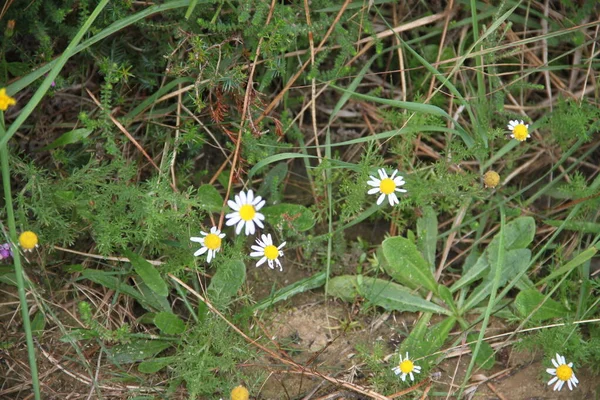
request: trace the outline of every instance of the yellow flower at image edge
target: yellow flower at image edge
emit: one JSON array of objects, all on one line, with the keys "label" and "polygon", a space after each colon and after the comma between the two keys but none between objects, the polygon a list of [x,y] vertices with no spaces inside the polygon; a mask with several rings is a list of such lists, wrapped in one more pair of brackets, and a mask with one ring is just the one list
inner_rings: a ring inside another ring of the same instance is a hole
[{"label": "yellow flower at image edge", "polygon": [[19,240],[19,245],[26,251],[31,251],[38,246],[38,239],[37,235],[33,232],[29,231],[24,231],[19,237],[18,242]]},{"label": "yellow flower at image edge", "polygon": [[231,392],[231,400],[248,400],[249,398],[249,391],[243,386],[236,386]]},{"label": "yellow flower at image edge", "polygon": [[7,110],[9,106],[12,106],[16,104],[16,100],[6,94],[6,89],[1,87],[0,92],[0,110],[5,111]]}]

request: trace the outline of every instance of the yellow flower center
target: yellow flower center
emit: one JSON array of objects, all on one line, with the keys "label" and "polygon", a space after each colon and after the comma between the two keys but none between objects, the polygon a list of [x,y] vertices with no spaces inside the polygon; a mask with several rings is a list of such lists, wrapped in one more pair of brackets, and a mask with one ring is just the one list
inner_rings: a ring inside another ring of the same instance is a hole
[{"label": "yellow flower center", "polygon": [[559,366],[556,370],[556,375],[559,379],[563,381],[567,381],[572,377],[573,373],[573,372],[572,368],[565,364]]},{"label": "yellow flower center", "polygon": [[278,249],[274,245],[270,245],[265,247],[264,252],[265,257],[266,257],[270,260],[274,260],[278,257],[279,253]]},{"label": "yellow flower center", "polygon": [[413,371],[414,367],[414,365],[412,361],[410,360],[403,360],[399,366],[400,370],[405,374],[407,374]]},{"label": "yellow flower center", "polygon": [[249,393],[247,389],[243,386],[239,386],[235,388],[234,388],[231,393],[231,400],[248,400],[249,398]]},{"label": "yellow flower center", "polygon": [[495,188],[498,184],[500,180],[500,177],[498,173],[494,171],[489,171],[484,174],[484,182],[485,186],[491,188]]},{"label": "yellow flower center", "polygon": [[33,232],[29,231],[24,231],[19,237],[19,243],[22,248],[26,250],[30,250],[34,248],[35,248],[38,243],[38,239],[37,235]]},{"label": "yellow flower center", "polygon": [[523,140],[527,139],[528,133],[528,129],[525,125],[521,124],[518,124],[513,130],[513,134],[515,139],[521,141],[525,141]]},{"label": "yellow flower center", "polygon": [[211,250],[216,250],[220,248],[221,244],[221,239],[217,234],[209,233],[204,239],[204,246]]},{"label": "yellow flower center", "polygon": [[384,178],[386,179],[381,180],[380,187],[380,191],[385,194],[388,195],[394,192],[396,185],[393,179],[389,178]]},{"label": "yellow flower center", "polygon": [[242,205],[239,211],[240,217],[245,221],[251,221],[254,217],[256,213],[254,206],[250,205],[251,204]]}]

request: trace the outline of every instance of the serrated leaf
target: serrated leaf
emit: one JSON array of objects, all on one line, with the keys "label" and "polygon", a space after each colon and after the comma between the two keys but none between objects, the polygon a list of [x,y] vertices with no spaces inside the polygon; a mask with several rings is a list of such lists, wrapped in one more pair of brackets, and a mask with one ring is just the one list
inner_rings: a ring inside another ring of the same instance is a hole
[{"label": "serrated leaf", "polygon": [[[170,308],[166,300],[165,296],[161,297],[161,301],[157,301],[158,297],[150,296],[145,295],[129,285],[123,282],[113,274],[105,271],[87,269],[82,272],[82,277],[105,287],[127,295],[138,301],[142,306],[150,311],[157,310],[162,310],[166,311]],[[141,284],[140,287],[144,287]],[[165,308],[165,302],[167,307]]]},{"label": "serrated leaf", "polygon": [[396,281],[409,287],[414,288],[424,287],[428,290],[437,293],[437,284],[427,263],[419,252],[415,244],[407,239],[398,236],[384,240],[382,247],[387,262],[385,265],[385,272]]},{"label": "serrated leaf", "polygon": [[357,276],[357,290],[359,294],[370,302],[371,304],[382,307],[387,310],[414,312],[429,312],[450,315],[451,313],[446,309],[434,303],[412,294],[409,289],[398,284],[385,280],[374,278],[361,278]]},{"label": "serrated leaf", "polygon": [[236,296],[237,292],[245,281],[246,277],[246,268],[244,263],[240,260],[228,260],[218,268],[216,273],[214,275],[207,290],[209,297],[215,306],[219,308],[224,307],[227,305],[232,297]]},{"label": "serrated leaf", "polygon": [[155,315],[154,319],[154,323],[159,329],[163,334],[170,335],[177,335],[183,333],[185,330],[185,322],[181,320],[178,316],[170,312],[160,312]]},{"label": "serrated leaf", "polygon": [[423,216],[417,220],[417,234],[418,238],[417,243],[417,247],[422,254],[425,260],[433,271],[435,267],[435,263],[436,247],[438,231],[438,223],[436,214],[432,207],[427,206],[423,210]]},{"label": "serrated leaf", "polygon": [[167,366],[173,364],[177,361],[177,357],[160,357],[154,359],[141,362],[138,367],[138,371],[142,373],[151,374],[155,373]]},{"label": "serrated leaf", "polygon": [[206,211],[211,212],[221,212],[224,202],[223,198],[217,189],[212,185],[206,184],[199,187],[197,191],[197,199],[200,208]]},{"label": "serrated leaf", "polygon": [[92,133],[92,129],[86,128],[82,128],[78,129],[72,130],[63,134],[47,146],[42,147],[39,151],[44,151],[52,149],[70,144],[76,143],[87,137]]},{"label": "serrated leaf", "polygon": [[130,261],[136,272],[148,287],[159,296],[167,296],[169,291],[167,285],[156,268],[141,256],[124,248],[123,253]]},{"label": "serrated leaf", "polygon": [[171,342],[156,340],[143,340],[139,339],[125,344],[120,344],[106,350],[109,357],[115,364],[127,364],[142,361],[148,358],[153,357],[162,351],[171,346]]},{"label": "serrated leaf", "polygon": [[312,276],[295,282],[277,291],[267,298],[259,302],[252,307],[253,310],[262,310],[280,301],[287,300],[295,295],[320,287],[325,284],[326,278],[326,272],[319,272]]},{"label": "serrated leaf", "polygon": [[311,211],[302,205],[284,203],[265,207],[264,207],[259,211],[264,214],[268,223],[275,227],[281,227],[281,229],[292,229],[299,232],[303,232],[312,228],[315,223],[314,215]]},{"label": "serrated leaf", "polygon": [[[534,289],[521,291],[517,296],[514,303],[517,310],[522,317],[526,317],[533,313],[530,320],[537,322],[542,322],[554,318],[567,316],[568,310],[560,303],[550,298],[548,298]],[[540,307],[536,310],[539,305]]]}]

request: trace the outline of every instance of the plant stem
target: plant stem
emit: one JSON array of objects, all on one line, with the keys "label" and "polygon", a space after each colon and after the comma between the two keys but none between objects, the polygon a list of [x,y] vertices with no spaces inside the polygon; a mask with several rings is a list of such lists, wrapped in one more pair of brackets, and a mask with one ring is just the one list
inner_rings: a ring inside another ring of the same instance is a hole
[{"label": "plant stem", "polygon": [[[21,263],[19,249],[16,244],[17,240],[17,236],[11,192],[10,166],[9,165],[7,144],[0,145],[0,165],[2,176],[7,218],[7,223],[9,230],[9,242],[12,249],[17,287],[21,310],[27,346],[28,356],[31,373],[31,378],[34,395],[36,400],[41,399],[40,394],[40,390],[35,351],[29,317],[29,310],[25,293],[24,272]],[[0,111],[0,139],[6,135],[3,112]]]}]

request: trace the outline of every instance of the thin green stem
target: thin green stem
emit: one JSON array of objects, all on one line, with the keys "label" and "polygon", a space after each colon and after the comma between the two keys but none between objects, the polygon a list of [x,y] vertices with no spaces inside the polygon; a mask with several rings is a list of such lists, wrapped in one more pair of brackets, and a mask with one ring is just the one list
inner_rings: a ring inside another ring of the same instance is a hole
[{"label": "thin green stem", "polygon": [[[36,357],[29,317],[29,309],[27,302],[25,290],[24,273],[21,263],[19,249],[16,245],[17,241],[17,234],[12,201],[9,159],[7,144],[0,145],[0,165],[2,176],[5,203],[7,218],[7,223],[9,230],[9,241],[12,249],[17,287],[27,347],[29,363],[31,372],[31,379],[34,395],[36,400],[41,399]],[[6,135],[3,112],[0,111],[0,139]]]},{"label": "thin green stem", "polygon": [[483,341],[490,317],[494,308],[495,302],[503,267],[505,253],[504,244],[505,210],[503,206],[500,206],[500,210],[501,222],[499,235],[497,264],[494,267],[494,277],[491,291],[488,303],[476,345],[473,350],[472,357],[466,372],[465,377],[459,391],[457,398],[461,398],[462,394],[467,383],[471,376],[479,350]]}]

